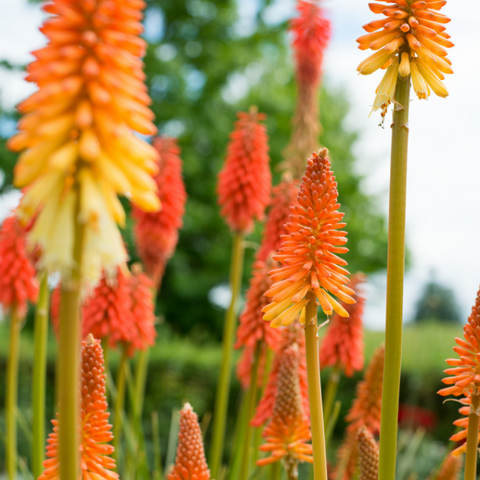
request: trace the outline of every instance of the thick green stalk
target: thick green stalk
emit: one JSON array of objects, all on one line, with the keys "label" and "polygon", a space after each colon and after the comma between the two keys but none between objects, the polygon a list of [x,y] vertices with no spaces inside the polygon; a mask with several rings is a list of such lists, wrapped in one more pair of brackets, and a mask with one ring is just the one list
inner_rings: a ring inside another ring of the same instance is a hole
[{"label": "thick green stalk", "polygon": [[317,309],[315,296],[311,291],[307,295],[308,302],[306,307],[305,324],[306,355],[307,365],[308,391],[309,397],[312,439],[314,476],[315,480],[327,480],[327,466],[325,436],[324,422],[322,408],[322,396],[320,380],[320,372],[317,327]]},{"label": "thick green stalk", "polygon": [[324,406],[324,418],[325,424],[329,424],[333,406],[335,401],[338,386],[340,379],[341,372],[340,367],[336,366],[331,370],[329,377],[326,390]]},{"label": "thick green stalk", "polygon": [[59,353],[59,446],[60,476],[61,480],[70,480],[78,478],[80,471],[79,445],[80,407],[79,397],[80,391],[80,374],[81,320],[80,304],[83,227],[77,222],[75,228],[74,259],[75,263],[70,277],[62,281]]},{"label": "thick green stalk", "polygon": [[255,347],[254,362],[252,366],[249,391],[247,413],[245,421],[246,421],[246,430],[243,447],[243,453],[239,480],[247,480],[249,476],[252,439],[251,431],[252,429],[250,422],[254,414],[257,401],[258,379],[258,372],[260,356],[260,352],[261,346],[259,341]]},{"label": "thick green stalk", "polygon": [[117,395],[114,409],[115,413],[113,431],[114,438],[113,443],[115,449],[114,458],[119,462],[119,452],[122,429],[122,417],[124,409],[126,386],[126,374],[128,358],[127,355],[127,349],[125,346],[122,351],[120,362],[118,366],[116,385]]},{"label": "thick green stalk", "polygon": [[396,103],[394,109],[391,154],[390,189],[389,220],[387,274],[386,319],[384,377],[382,401],[379,464],[379,480],[393,480],[395,476],[397,447],[397,432],[402,343],[404,270],[405,258],[405,232],[407,169],[408,135],[409,131],[408,122],[410,91],[410,76],[407,80],[398,80],[395,96]]},{"label": "thick green stalk", "polygon": [[10,321],[10,336],[6,383],[6,462],[8,477],[9,480],[16,480],[17,472],[17,408],[18,386],[19,345],[20,340],[21,320],[14,305],[11,310]]},{"label": "thick green stalk", "polygon": [[220,467],[222,461],[225,438],[225,428],[231,378],[232,366],[233,347],[236,323],[236,314],[237,300],[240,291],[243,268],[244,250],[243,234],[237,232],[234,238],[232,252],[230,276],[231,300],[230,305],[226,313],[223,337],[221,369],[217,388],[215,406],[213,420],[213,432],[209,463],[211,470],[212,478],[218,478]]},{"label": "thick green stalk", "polygon": [[480,395],[472,395],[471,399],[472,401],[470,409],[469,420],[467,434],[467,441],[465,465],[464,480],[475,480],[476,478],[478,451],[479,412],[478,411],[480,404]]},{"label": "thick green stalk", "polygon": [[39,295],[35,315],[34,340],[33,390],[32,405],[33,414],[32,425],[33,442],[32,447],[32,472],[35,479],[39,477],[43,471],[43,465],[45,449],[45,401],[46,379],[47,347],[48,323],[48,309],[49,299],[48,276],[47,272],[43,272],[41,277]]}]

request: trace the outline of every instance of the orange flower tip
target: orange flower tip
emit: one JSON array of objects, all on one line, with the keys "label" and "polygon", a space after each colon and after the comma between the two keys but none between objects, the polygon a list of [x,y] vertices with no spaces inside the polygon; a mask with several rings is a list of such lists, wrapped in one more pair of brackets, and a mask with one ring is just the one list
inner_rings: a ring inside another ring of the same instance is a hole
[{"label": "orange flower tip", "polygon": [[95,344],[95,340],[93,335],[90,332],[87,336],[86,341],[86,345],[89,346],[93,346]]}]

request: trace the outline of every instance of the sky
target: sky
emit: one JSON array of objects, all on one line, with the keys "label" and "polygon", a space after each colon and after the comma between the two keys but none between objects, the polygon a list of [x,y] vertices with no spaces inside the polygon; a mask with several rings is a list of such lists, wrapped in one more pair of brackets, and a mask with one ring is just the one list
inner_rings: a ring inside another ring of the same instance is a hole
[{"label": "sky", "polygon": [[[480,164],[475,135],[480,135],[480,118],[476,109],[480,104],[480,63],[477,59],[480,43],[477,20],[480,16],[480,2],[462,2],[451,0],[442,11],[453,20],[447,27],[455,46],[449,53],[455,74],[447,76],[445,83],[450,93],[447,99],[431,96],[428,101],[413,98],[410,109],[410,135],[408,169],[407,214],[407,241],[412,254],[412,267],[407,274],[405,284],[405,321],[411,320],[417,298],[434,271],[437,280],[454,290],[460,306],[462,318],[467,319],[480,283]],[[333,21],[333,35],[325,60],[325,82],[342,86],[353,108],[346,119],[347,127],[360,131],[360,136],[355,148],[359,171],[365,175],[364,190],[379,195],[385,214],[388,210],[389,161],[391,136],[390,121],[386,120],[384,129],[379,127],[379,115],[369,116],[375,89],[381,79],[380,71],[367,77],[358,75],[355,68],[369,53],[357,49],[355,39],[365,33],[361,26],[378,17],[369,10],[367,1],[351,0],[322,0],[326,15]],[[44,37],[38,30],[44,16],[37,4],[33,5],[24,0],[0,0],[0,59],[22,64],[33,59],[29,52],[45,44]],[[371,328],[383,329],[385,320],[385,276],[379,275],[369,281],[365,324]],[[34,91],[34,87],[22,80],[22,75],[0,69],[0,100],[5,107],[10,107]],[[283,21],[294,14],[294,0],[275,0],[267,11],[265,20],[272,23]],[[241,0],[239,4],[243,25],[247,26],[258,5],[257,0]],[[0,199],[0,218],[18,202],[18,196]],[[152,25],[159,24],[156,18]]]}]

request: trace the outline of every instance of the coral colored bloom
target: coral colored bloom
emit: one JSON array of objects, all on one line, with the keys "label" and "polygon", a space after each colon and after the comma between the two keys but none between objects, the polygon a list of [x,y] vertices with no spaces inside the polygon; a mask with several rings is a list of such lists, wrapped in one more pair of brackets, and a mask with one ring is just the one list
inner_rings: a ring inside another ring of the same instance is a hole
[{"label": "coral colored bloom", "polygon": [[[83,343],[81,355],[82,360],[81,385],[81,441],[80,445],[81,465],[81,480],[114,480],[119,478],[118,474],[112,471],[115,467],[115,460],[109,456],[114,452],[114,447],[108,443],[114,438],[111,430],[112,426],[108,423],[109,414],[105,391],[106,380],[103,353],[100,341],[90,335]],[[47,441],[48,443],[46,450],[47,458],[43,464],[45,470],[38,480],[56,480],[60,478],[59,463],[59,442],[58,431],[61,418],[52,421],[54,428]]]},{"label": "coral colored bloom", "polygon": [[346,226],[341,221],[344,214],[339,212],[337,184],[330,168],[327,149],[323,149],[318,154],[314,153],[308,160],[308,165],[300,187],[297,199],[298,205],[291,208],[290,222],[285,226],[289,234],[283,237],[281,249],[273,258],[282,263],[282,267],[272,270],[269,274],[275,283],[264,295],[272,298],[272,302],[262,310],[265,314],[263,319],[270,322],[271,327],[291,324],[300,314],[308,302],[306,294],[313,291],[326,315],[331,315],[334,310],[342,316],[348,316],[348,312],[327,292],[334,294],[346,303],[354,303],[353,297],[354,291],[346,286],[349,280],[346,276],[349,272],[340,266],[347,263],[334,253],[347,253],[345,246],[347,232],[338,230]]},{"label": "coral colored bloom", "polygon": [[182,218],[184,214],[187,197],[182,175],[182,161],[180,157],[180,150],[175,139],[167,137],[158,137],[152,142],[159,155],[158,164],[158,172],[153,177],[157,186],[157,195],[161,205],[161,210],[156,212],[147,212],[138,207],[134,206],[132,210],[132,215],[135,220],[134,233],[138,252],[147,273],[154,281],[156,288],[158,288],[165,269],[166,264],[174,253],[178,240],[178,232],[183,223]]},{"label": "coral colored bloom", "polygon": [[373,434],[378,434],[380,430],[380,420],[383,377],[385,350],[383,346],[378,348],[373,355],[364,376],[364,380],[358,384],[356,392],[356,397],[350,410],[345,419],[349,422],[347,430],[355,432],[360,428],[364,426]]},{"label": "coral colored bloom", "polygon": [[436,95],[443,97],[448,96],[448,91],[442,82],[444,75],[453,73],[446,49],[455,46],[447,39],[451,38],[445,31],[450,19],[438,11],[448,2],[444,1],[421,1],[399,0],[395,1],[383,0],[388,3],[369,3],[371,12],[383,15],[387,18],[373,21],[362,27],[369,33],[357,39],[361,50],[372,49],[375,53],[362,62],[357,69],[361,74],[368,75],[381,68],[388,69],[377,90],[373,110],[382,109],[382,116],[384,116],[389,105],[393,101],[398,75],[403,79],[411,75],[414,90],[420,99],[429,97],[431,88]]},{"label": "coral colored bloom", "polygon": [[117,266],[126,262],[126,252],[116,224],[124,225],[125,213],[116,194],[125,195],[144,209],[154,211],[160,207],[155,191],[156,186],[149,174],[156,170],[157,151],[135,135],[134,131],[148,135],[155,134],[154,115],[148,106],[151,102],[144,84],[143,63],[140,59],[145,53],[147,43],[138,36],[143,30],[141,21],[146,3],[141,0],[82,1],[78,2],[57,0],[42,7],[50,16],[40,29],[49,41],[47,46],[32,53],[37,59],[28,66],[26,80],[35,83],[40,89],[17,106],[23,116],[18,125],[19,133],[10,139],[8,146],[15,151],[22,152],[15,170],[15,185],[19,187],[29,186],[18,210],[21,220],[27,222],[39,211],[30,236],[33,243],[42,247],[42,263],[46,268],[60,271],[65,278],[75,265],[73,254],[76,222],[84,224],[82,275],[88,288],[94,287],[104,270],[114,277]]},{"label": "coral colored bloom", "polygon": [[260,249],[258,250],[257,257],[260,260],[266,261],[269,256],[276,253],[281,248],[281,236],[288,234],[285,228],[286,223],[289,221],[290,211],[290,207],[297,204],[298,182],[290,180],[291,181],[283,181],[272,189],[272,198],[265,225],[262,243]]},{"label": "coral colored bloom", "polygon": [[298,372],[303,412],[308,416],[310,412],[309,405],[307,376],[305,346],[305,338],[303,330],[300,324],[296,323],[287,327],[281,328],[281,337],[275,351],[275,355],[269,375],[268,382],[265,388],[263,396],[259,403],[254,417],[251,422],[252,425],[258,428],[271,418],[274,408],[279,371],[282,357],[285,351],[294,344],[298,345],[300,360]]},{"label": "coral colored bloom", "polygon": [[263,434],[267,442],[259,447],[262,452],[271,452],[271,455],[257,461],[260,466],[282,460],[288,474],[288,478],[296,477],[298,461],[313,462],[312,451],[312,445],[307,443],[311,440],[310,424],[303,411],[301,397],[299,375],[300,352],[297,345],[293,344],[284,351],[280,361],[275,402],[272,418],[265,428]]},{"label": "coral colored bloom", "polygon": [[251,107],[248,113],[242,112],[237,113],[238,119],[235,124],[235,129],[231,135],[225,165],[219,174],[218,191],[218,202],[221,207],[221,213],[232,231],[247,233],[252,230],[255,219],[262,220],[264,216],[264,211],[270,200],[271,176],[269,165],[268,144],[268,138],[265,125],[260,122],[266,119],[265,114],[259,113],[255,107]]},{"label": "coral colored bloom", "polygon": [[462,466],[462,462],[460,458],[448,455],[443,461],[438,472],[434,470],[428,480],[459,480],[460,471]]},{"label": "coral colored bloom", "polygon": [[377,443],[367,428],[363,427],[359,429],[357,434],[359,466],[359,480],[378,480],[379,450]]},{"label": "coral colored bloom", "polygon": [[38,284],[35,270],[26,253],[26,234],[25,229],[21,227],[15,215],[11,215],[4,220],[0,230],[0,303],[4,309],[16,308],[19,315],[23,316],[26,312],[28,301],[35,303],[38,296]]},{"label": "coral colored bloom", "polygon": [[362,371],[364,365],[363,318],[364,304],[365,300],[361,286],[364,281],[364,275],[360,273],[353,276],[351,280],[351,287],[355,292],[354,298],[356,303],[352,305],[344,304],[342,305],[349,314],[349,317],[342,317],[336,313],[332,318],[328,330],[322,341],[320,351],[320,364],[322,368],[329,366],[341,368],[345,373],[346,376],[351,377],[355,371]]},{"label": "coral colored bloom", "polygon": [[168,480],[210,480],[210,472],[206,462],[201,432],[198,422],[198,418],[190,404],[186,403],[180,413],[180,422],[177,452],[175,464],[168,475]]}]

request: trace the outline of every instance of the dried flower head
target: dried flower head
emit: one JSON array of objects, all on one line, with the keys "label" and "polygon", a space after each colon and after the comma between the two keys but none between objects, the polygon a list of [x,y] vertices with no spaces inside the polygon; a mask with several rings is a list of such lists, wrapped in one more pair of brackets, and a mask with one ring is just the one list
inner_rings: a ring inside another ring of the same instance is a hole
[{"label": "dried flower head", "polygon": [[[115,467],[115,460],[109,456],[114,452],[114,447],[108,443],[114,438],[111,430],[112,426],[108,423],[109,414],[105,391],[106,380],[103,353],[100,341],[89,335],[83,343],[81,355],[82,361],[81,384],[81,442],[80,446],[81,464],[81,480],[114,480],[119,478],[118,474],[112,471]],[[57,419],[52,421],[54,428],[48,439],[47,452],[47,459],[43,464],[45,470],[38,480],[56,480],[60,479],[59,462],[59,441],[58,432],[61,419],[57,414]]]},{"label": "dried flower head", "polygon": [[346,287],[348,271],[341,267],[347,263],[343,260],[334,253],[346,253],[347,232],[339,230],[347,225],[341,222],[344,214],[339,212],[337,184],[330,168],[327,149],[323,149],[318,154],[313,153],[308,163],[297,198],[298,205],[291,207],[290,222],[285,226],[289,234],[282,238],[282,245],[278,253],[273,259],[282,263],[282,267],[272,270],[269,274],[275,283],[264,295],[272,298],[272,302],[263,309],[265,321],[270,321],[272,327],[291,324],[300,314],[308,302],[306,297],[308,292],[313,292],[326,315],[331,315],[334,310],[342,316],[348,316],[348,312],[327,292],[331,292],[346,303],[354,303],[353,297],[354,291]]},{"label": "dried flower head", "polygon": [[15,215],[13,214],[4,220],[0,230],[0,303],[4,309],[8,309],[15,308],[20,316],[23,316],[26,312],[28,301],[35,303],[38,296],[38,284],[35,269],[28,257],[26,251],[26,234],[25,229],[21,227]]},{"label": "dried flower head", "polygon": [[57,0],[42,7],[51,15],[40,29],[49,41],[47,46],[32,53],[37,59],[28,66],[26,80],[37,84],[40,89],[17,107],[23,116],[18,125],[20,132],[9,140],[8,146],[15,151],[22,152],[15,170],[15,185],[19,187],[29,186],[18,210],[19,217],[26,223],[39,212],[30,236],[33,243],[42,246],[42,264],[49,269],[59,270],[66,278],[75,264],[73,256],[76,221],[84,224],[82,275],[87,287],[94,287],[104,270],[114,277],[117,266],[125,262],[126,252],[116,224],[124,224],[125,214],[116,194],[127,195],[132,201],[146,210],[155,211],[160,207],[155,191],[155,183],[149,174],[156,170],[157,151],[135,135],[134,131],[148,135],[156,134],[152,113],[148,106],[151,102],[145,87],[142,58],[146,49],[146,42],[137,36],[144,30],[140,23],[146,3],[141,0],[82,1],[78,2]]},{"label": "dried flower head", "polygon": [[156,288],[158,288],[165,269],[166,264],[174,253],[178,240],[178,233],[183,224],[182,220],[185,210],[187,196],[182,176],[182,161],[180,157],[180,150],[175,139],[167,137],[158,137],[152,142],[159,155],[158,163],[158,173],[152,175],[157,187],[157,195],[162,207],[160,211],[154,212],[145,211],[135,205],[132,210],[132,215],[135,220],[134,233],[138,252],[147,273],[153,280]]},{"label": "dried flower head", "polygon": [[358,452],[359,480],[378,480],[379,450],[377,443],[367,428],[363,427],[357,431]]},{"label": "dried flower head", "polygon": [[349,422],[347,430],[355,432],[360,428],[364,426],[373,434],[379,433],[380,429],[381,400],[382,396],[383,377],[385,350],[383,346],[376,349],[371,359],[364,376],[364,380],[358,384],[356,392],[356,397],[350,410],[345,419]]},{"label": "dried flower head", "polygon": [[333,315],[327,332],[322,341],[320,352],[320,363],[322,368],[329,366],[341,368],[345,373],[346,376],[351,377],[355,371],[362,371],[364,366],[363,317],[365,298],[363,294],[362,284],[365,278],[363,274],[359,273],[352,276],[350,287],[355,291],[354,299],[356,303],[351,305],[345,304],[342,305],[349,314],[349,317],[343,317],[337,314]]},{"label": "dried flower head", "polygon": [[369,34],[357,38],[361,50],[373,49],[375,53],[362,62],[357,69],[361,74],[368,75],[382,67],[387,70],[377,90],[373,110],[382,109],[383,117],[389,105],[393,100],[399,74],[402,80],[411,75],[414,90],[420,99],[426,99],[430,94],[430,88],[437,96],[448,97],[448,91],[442,82],[445,74],[452,74],[451,62],[447,57],[447,48],[453,47],[453,43],[449,41],[450,36],[446,32],[445,24],[449,23],[450,19],[438,11],[447,3],[445,0],[439,1],[383,0],[387,3],[369,3],[371,12],[383,15],[387,18],[370,22],[363,27]]},{"label": "dried flower head", "polygon": [[168,475],[168,480],[210,480],[210,472],[206,462],[201,432],[198,422],[198,417],[189,403],[186,403],[180,412],[180,422],[177,452],[175,464]]},{"label": "dried flower head", "polygon": [[312,445],[307,443],[311,440],[310,424],[303,410],[302,405],[298,370],[299,370],[300,355],[298,346],[293,344],[285,350],[281,358],[278,376],[274,410],[271,420],[264,429],[263,435],[267,442],[259,447],[262,452],[271,452],[271,455],[256,461],[260,466],[282,460],[290,478],[296,477],[297,465],[299,461],[313,462],[312,451]]},{"label": "dried flower head", "polygon": [[285,351],[295,343],[299,351],[299,364],[298,373],[303,411],[308,417],[310,412],[309,405],[307,376],[305,346],[305,338],[303,330],[300,324],[296,323],[280,329],[281,337],[275,351],[275,355],[269,375],[268,381],[263,394],[251,423],[255,427],[259,427],[272,417],[275,401],[279,371],[282,357]]},{"label": "dried flower head", "polygon": [[265,125],[260,122],[266,119],[265,114],[259,113],[255,107],[251,107],[248,113],[240,111],[237,115],[238,119],[235,124],[235,129],[231,135],[225,165],[219,175],[218,192],[218,202],[221,207],[221,213],[232,231],[248,233],[252,230],[255,219],[262,220],[264,216],[264,211],[270,200],[271,176],[269,165],[268,144],[268,138]]}]

